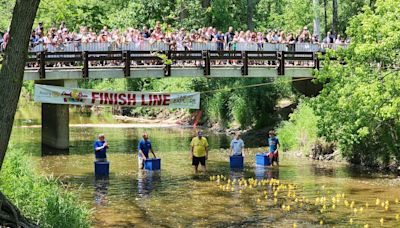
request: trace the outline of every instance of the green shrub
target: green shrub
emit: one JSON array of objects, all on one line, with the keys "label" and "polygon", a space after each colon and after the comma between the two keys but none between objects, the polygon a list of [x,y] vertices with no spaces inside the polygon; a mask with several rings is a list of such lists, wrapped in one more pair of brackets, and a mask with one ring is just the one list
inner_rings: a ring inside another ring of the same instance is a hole
[{"label": "green shrub", "polygon": [[61,184],[58,180],[52,177],[47,178],[37,175],[27,161],[31,160],[19,150],[9,149],[0,176],[0,184],[2,192],[19,208],[24,215],[34,221],[42,227],[90,227],[90,211],[81,202],[75,194],[67,192],[61,189],[59,185]]},{"label": "green shrub", "polygon": [[289,121],[284,121],[278,129],[277,131],[278,133],[280,142],[282,146],[283,150],[287,150],[300,151],[307,156],[311,152],[311,148],[317,139],[317,127],[318,117],[314,113],[312,108],[307,105],[307,103],[301,103],[295,111],[295,112],[290,115]]}]

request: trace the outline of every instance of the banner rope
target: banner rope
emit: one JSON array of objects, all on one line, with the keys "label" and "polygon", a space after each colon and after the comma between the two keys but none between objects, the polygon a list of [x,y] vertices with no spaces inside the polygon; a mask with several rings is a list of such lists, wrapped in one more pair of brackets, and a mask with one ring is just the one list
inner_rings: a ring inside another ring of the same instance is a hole
[{"label": "banner rope", "polygon": [[[198,92],[201,94],[208,93],[222,92],[229,91],[246,88],[259,87],[267,85],[275,84],[277,83],[276,81],[272,81],[274,82],[270,82],[255,84],[249,85],[236,87],[230,88],[226,88],[211,90]],[[310,80],[310,78],[300,78],[298,79],[293,79],[289,81],[290,80],[282,81],[278,82],[278,83],[285,83],[297,81]]]}]

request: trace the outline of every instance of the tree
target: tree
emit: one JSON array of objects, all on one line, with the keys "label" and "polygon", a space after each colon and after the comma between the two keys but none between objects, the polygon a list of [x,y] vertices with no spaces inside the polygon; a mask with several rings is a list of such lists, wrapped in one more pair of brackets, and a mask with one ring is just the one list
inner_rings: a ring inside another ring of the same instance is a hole
[{"label": "tree", "polygon": [[[10,29],[10,40],[5,51],[2,65],[0,71],[0,170],[3,163],[6,153],[12,129],[13,123],[22,85],[26,59],[28,52],[29,37],[39,4],[40,0],[17,0],[13,11]],[[29,221],[21,215],[17,208],[14,207],[2,193],[0,193],[0,224],[9,227],[34,227]]]},{"label": "tree", "polygon": [[257,0],[247,0],[247,29],[252,31],[254,28],[254,24],[253,19],[254,11],[255,1]]},{"label": "tree", "polygon": [[326,35],[328,31],[328,29],[327,10],[327,0],[324,0],[324,31]]},{"label": "tree", "polygon": [[332,0],[332,4],[333,8],[332,13],[332,33],[335,35],[339,34],[338,33],[338,26],[339,22],[338,15],[338,4],[337,0]]},{"label": "tree", "polygon": [[0,0],[0,6],[2,6],[2,8],[0,14],[0,32],[3,32],[7,30],[9,25],[10,20],[12,15],[12,9],[14,2],[9,0]]},{"label": "tree", "polygon": [[321,37],[320,34],[320,27],[319,8],[320,10],[319,0],[313,0],[314,19],[314,32],[312,32],[320,38]]},{"label": "tree", "polygon": [[[393,161],[400,165],[400,72],[397,67],[400,63],[400,21],[398,20],[400,0],[387,1],[377,0],[374,10],[365,5],[362,13],[354,17],[350,22],[347,32],[352,39],[349,48],[328,54],[327,58],[333,55],[337,60],[326,59],[322,69],[317,75],[319,81],[325,83],[324,87],[319,96],[312,101],[316,114],[321,118],[318,123],[319,135],[332,142],[337,142],[344,156],[353,163],[370,166],[381,165],[387,166]],[[347,65],[342,65],[343,61]]]}]

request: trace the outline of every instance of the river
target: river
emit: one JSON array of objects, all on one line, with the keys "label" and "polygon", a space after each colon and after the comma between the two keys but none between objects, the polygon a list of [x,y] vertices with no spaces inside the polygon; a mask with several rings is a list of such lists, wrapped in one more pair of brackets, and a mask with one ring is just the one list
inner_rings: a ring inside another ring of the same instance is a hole
[{"label": "river", "polygon": [[[59,176],[69,191],[73,191],[79,194],[82,201],[93,209],[92,218],[94,227],[233,227],[241,226],[282,227],[316,227],[320,226],[335,227],[346,227],[352,225],[359,227],[369,226],[400,227],[400,221],[396,215],[400,214],[400,190],[400,180],[394,176],[368,172],[340,163],[312,161],[281,153],[281,167],[267,168],[255,166],[255,154],[263,148],[252,148],[247,151],[244,170],[237,172],[230,171],[227,150],[231,137],[206,131],[211,150],[209,158],[207,175],[194,176],[188,155],[190,140],[193,135],[193,129],[177,127],[161,127],[145,125],[118,125],[114,127],[100,124],[106,122],[116,123],[111,120],[93,117],[89,118],[72,112],[70,124],[78,124],[70,128],[70,150],[68,154],[53,156],[42,156],[40,141],[41,129],[33,125],[40,124],[40,108],[33,107],[29,114],[17,113],[16,122],[11,141],[15,148],[22,148],[32,155],[34,166],[40,174]],[[138,171],[136,146],[144,131],[149,134],[157,156],[161,158],[161,172]],[[93,172],[93,142],[97,133],[104,133],[110,145],[108,156],[110,163],[110,176],[106,179],[95,179]],[[85,126],[78,125],[85,123],[94,123],[97,125]]]}]

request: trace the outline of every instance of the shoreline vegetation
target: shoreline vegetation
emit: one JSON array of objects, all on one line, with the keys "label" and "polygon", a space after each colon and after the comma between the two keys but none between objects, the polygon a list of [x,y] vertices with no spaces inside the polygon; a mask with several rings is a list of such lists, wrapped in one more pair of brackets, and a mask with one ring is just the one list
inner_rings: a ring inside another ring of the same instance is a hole
[{"label": "shoreline vegetation", "polygon": [[29,162],[29,156],[20,150],[14,149],[10,145],[0,177],[0,184],[2,192],[21,212],[25,216],[33,223],[45,228],[50,227],[57,227],[61,228],[74,227],[90,227],[90,211],[85,203],[76,204],[79,200],[79,195],[75,192],[68,192],[63,184],[57,178],[50,176],[45,177],[38,174]]}]

